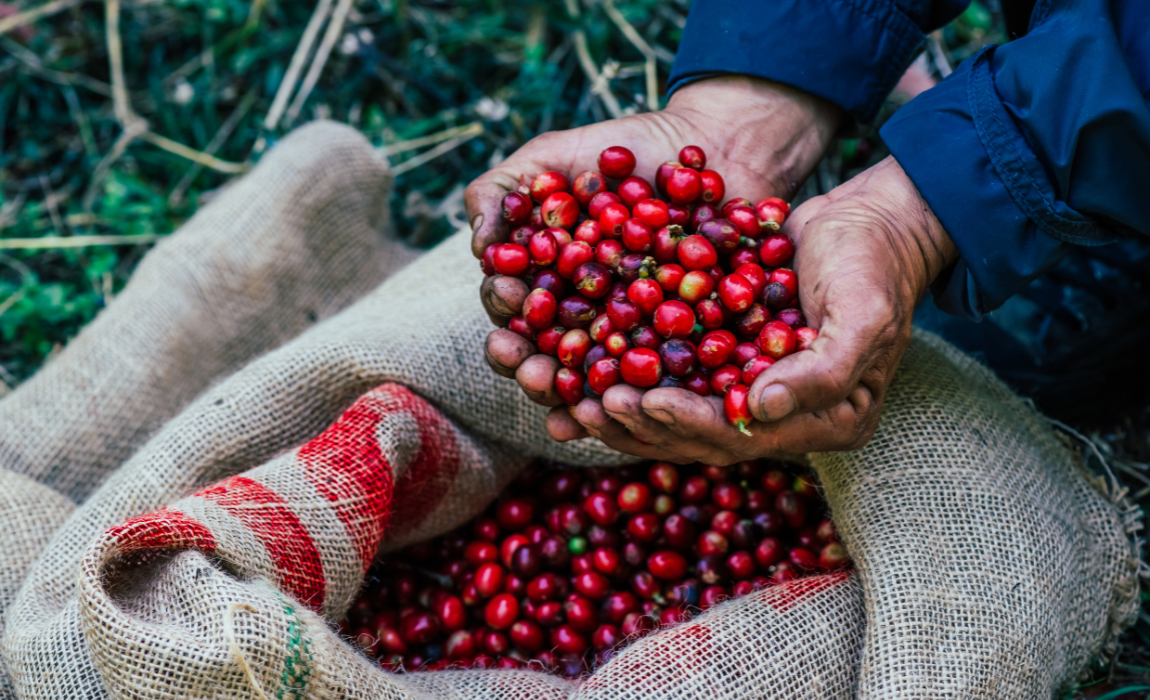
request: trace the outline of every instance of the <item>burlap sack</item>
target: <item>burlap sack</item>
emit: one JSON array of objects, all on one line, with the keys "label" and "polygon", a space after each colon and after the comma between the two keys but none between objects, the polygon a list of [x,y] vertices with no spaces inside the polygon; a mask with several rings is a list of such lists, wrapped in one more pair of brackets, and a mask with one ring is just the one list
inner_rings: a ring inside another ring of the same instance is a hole
[{"label": "burlap sack", "polygon": [[[52,535],[74,509],[74,505],[58,493],[26,477],[0,469],[0,639],[4,628],[4,609],[15,596],[31,565],[47,545]],[[2,658],[0,658],[0,700],[12,700],[16,697],[10,684]]]},{"label": "burlap sack", "polygon": [[349,305],[416,256],[385,231],[392,177],[361,134],[348,127],[320,121],[299,130],[272,149],[254,172],[238,181],[179,230],[148,253],[121,294],[52,361],[0,404],[0,468],[27,475],[79,502],[177,412],[211,383]]},{"label": "burlap sack", "polygon": [[857,697],[890,699],[959,698],[1048,698],[1065,689],[1138,613],[1140,550],[1131,536],[1139,525],[1140,512],[1111,502],[1119,493],[1088,473],[1079,457],[1032,407],[1014,396],[990,371],[934,335],[917,332],[890,391],[879,430],[869,444],[859,451],[811,455],[839,531],[856,564],[866,600],[866,637]]},{"label": "burlap sack", "polygon": [[[0,404],[0,635],[7,610],[32,562],[73,507],[56,489],[82,500],[156,430],[213,381],[348,305],[417,255],[386,232],[392,176],[356,130],[330,123],[317,123],[299,130],[270,152],[259,169],[233,187],[148,254],[125,289],[64,351]],[[12,696],[7,676],[0,663],[0,700]]]},{"label": "burlap sack", "polygon": [[[481,511],[529,460],[499,443],[473,438],[408,389],[390,383],[366,394],[328,429],[297,450],[108,530],[85,552],[79,568],[79,599],[51,620],[50,634],[9,634],[6,647],[21,697],[88,697],[101,686],[114,698],[220,697],[379,698],[543,698],[700,697],[740,698],[771,688],[773,698],[849,698],[862,636],[861,593],[851,574],[838,574],[796,581],[717,606],[690,622],[643,638],[579,686],[539,672],[475,671],[397,675],[372,664],[327,625],[344,614],[380,546],[422,540],[452,529]],[[83,637],[79,646],[60,644],[64,632]],[[25,627],[18,611],[12,628]]]}]

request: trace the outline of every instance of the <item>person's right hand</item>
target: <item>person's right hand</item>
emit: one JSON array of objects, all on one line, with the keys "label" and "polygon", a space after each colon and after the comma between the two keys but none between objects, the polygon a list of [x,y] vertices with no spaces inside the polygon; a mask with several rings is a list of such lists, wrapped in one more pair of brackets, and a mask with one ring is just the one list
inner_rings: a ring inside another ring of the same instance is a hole
[{"label": "person's right hand", "polygon": [[[807,93],[760,79],[737,76],[723,76],[697,81],[678,90],[664,110],[622,118],[571,130],[544,134],[527,143],[501,164],[474,181],[466,188],[465,204],[473,232],[472,252],[478,259],[490,244],[505,240],[510,233],[500,214],[503,195],[518,187],[521,174],[529,178],[550,169],[573,177],[582,171],[596,169],[599,152],[612,145],[625,146],[637,156],[636,173],[651,180],[659,163],[676,158],[682,146],[697,145],[707,154],[707,167],[723,174],[728,197],[745,197],[753,201],[774,195],[788,200],[823,155],[843,116],[839,107]],[[553,388],[554,375],[560,366],[555,358],[537,353],[532,343],[508,330],[494,330],[488,337],[485,356],[493,369],[503,376],[516,377],[526,394],[541,405],[555,406],[561,403]],[[497,326],[506,326],[511,317],[519,313],[529,289],[519,278],[495,276],[486,278],[480,291],[484,308]],[[563,432],[552,436],[559,440],[574,437]]]}]

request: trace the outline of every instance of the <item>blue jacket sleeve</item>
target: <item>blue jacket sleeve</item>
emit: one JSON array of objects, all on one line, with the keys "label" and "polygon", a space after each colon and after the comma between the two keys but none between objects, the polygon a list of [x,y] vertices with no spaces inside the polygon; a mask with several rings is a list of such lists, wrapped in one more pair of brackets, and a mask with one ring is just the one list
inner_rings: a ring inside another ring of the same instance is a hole
[{"label": "blue jacket sleeve", "polygon": [[924,32],[940,26],[959,14],[970,0],[694,0],[668,83],[668,93],[699,77],[722,73],[754,75],[796,87],[842,106],[860,122],[870,122],[889,93],[924,44]]},{"label": "blue jacket sleeve", "polygon": [[1070,245],[1101,245],[1135,234],[1150,235],[1150,62],[1150,4],[1144,0],[1038,0],[1027,35],[1001,47],[989,47],[962,64],[951,76],[898,111],[880,133],[948,232],[962,256],[960,262],[934,284],[935,303],[946,312],[978,320],[1061,259]]}]

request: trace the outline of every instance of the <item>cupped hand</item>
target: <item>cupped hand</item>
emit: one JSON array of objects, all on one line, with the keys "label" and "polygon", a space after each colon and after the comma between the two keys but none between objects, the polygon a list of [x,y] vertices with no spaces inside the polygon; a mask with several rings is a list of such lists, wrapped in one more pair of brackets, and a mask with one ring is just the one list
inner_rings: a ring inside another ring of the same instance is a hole
[{"label": "cupped hand", "polygon": [[750,426],[751,436],[743,435],[725,420],[721,400],[670,387],[642,392],[622,384],[608,389],[600,402],[585,400],[572,411],[554,409],[547,424],[554,437],[571,439],[589,433],[615,449],[646,458],[721,465],[776,454],[853,449],[865,444],[877,427],[884,396],[910,339],[913,309],[935,277],[955,260],[958,253],[942,227],[896,160],[889,158],[827,194],[808,201],[794,211],[782,229],[797,243],[795,267],[799,282],[799,296],[808,324],[820,333],[809,349],[783,358],[760,375],[750,389],[749,402],[755,420]]},{"label": "cupped hand", "polygon": [[[822,155],[841,121],[841,110],[822,99],[788,87],[755,78],[726,75],[699,81],[678,89],[665,110],[622,118],[566,131],[547,133],[532,140],[495,168],[471,183],[465,193],[465,204],[473,232],[472,250],[477,259],[490,244],[505,240],[510,233],[500,214],[503,195],[519,186],[521,174],[529,178],[550,169],[572,177],[585,170],[597,169],[597,157],[606,146],[623,145],[636,154],[636,174],[651,180],[659,163],[674,159],[683,145],[699,145],[707,154],[707,167],[722,173],[728,194],[755,200],[774,195],[788,200]],[[559,363],[553,358],[536,354],[532,343],[509,331],[496,330],[489,337],[485,348],[489,365],[503,376],[516,377],[526,394],[542,405],[555,406],[560,403],[552,384]],[[480,293],[484,308],[496,326],[506,326],[511,317],[519,313],[529,290],[519,278],[495,276],[485,278]],[[559,429],[552,434],[559,439],[569,439],[572,435]]]}]

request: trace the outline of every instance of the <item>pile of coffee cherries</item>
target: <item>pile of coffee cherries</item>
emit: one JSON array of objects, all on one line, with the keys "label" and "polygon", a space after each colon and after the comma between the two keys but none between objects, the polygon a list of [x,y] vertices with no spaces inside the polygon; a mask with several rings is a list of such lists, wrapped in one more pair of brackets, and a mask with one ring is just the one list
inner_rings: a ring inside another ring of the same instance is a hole
[{"label": "pile of coffee cherries", "polygon": [[664,462],[615,469],[531,468],[506,490],[501,499],[473,521],[448,534],[382,558],[369,573],[367,585],[340,626],[343,633],[387,670],[435,670],[447,668],[516,668],[529,666],[575,678],[606,662],[626,644],[664,626],[684,621],[724,600],[805,575],[846,569],[852,565],[811,477],[779,462],[758,461],[723,467],[697,465],[684,467]]},{"label": "pile of coffee cherries", "polygon": [[629,149],[617,145],[601,152],[598,171],[585,171],[570,181],[563,173],[545,171],[502,199],[502,216],[511,229],[508,242],[489,245],[481,261],[486,274],[522,277],[532,290],[509,327],[561,362],[554,385],[561,398],[571,406],[622,381],[639,388],[682,387],[703,396],[723,395],[726,418],[744,433],[752,419],[747,403],[748,388],[759,374],[776,361],[811,344],[817,336],[798,309],[798,280],[788,265],[796,249],[790,237],[777,232],[791,209],[781,198],[766,198],[755,204],[741,197],[724,201],[725,185],[720,173],[706,169],[706,155],[697,145],[682,148],[678,161],[666,161],[655,171],[654,184],[633,174],[637,160]]}]

